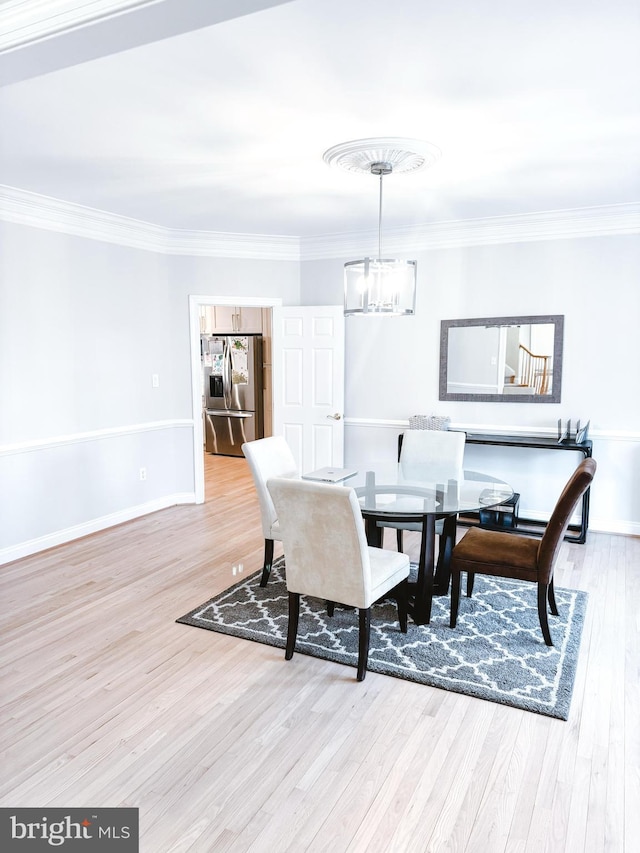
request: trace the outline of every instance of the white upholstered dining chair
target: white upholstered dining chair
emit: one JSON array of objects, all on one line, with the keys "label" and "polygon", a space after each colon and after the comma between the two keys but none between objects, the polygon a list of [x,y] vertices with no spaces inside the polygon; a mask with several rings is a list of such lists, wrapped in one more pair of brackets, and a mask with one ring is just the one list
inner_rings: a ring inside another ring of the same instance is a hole
[{"label": "white upholstered dining chair", "polygon": [[290,448],[283,436],[272,436],[242,444],[242,450],[249,464],[259,501],[262,528],[265,541],[263,569],[260,586],[263,587],[267,585],[273,561],[274,540],[281,541],[277,515],[267,487],[267,480],[272,477],[289,478],[298,477],[297,464]]},{"label": "white upholstered dining chair", "polygon": [[360,507],[354,489],[343,486],[302,480],[277,478],[269,480],[267,485],[277,511],[284,550],[289,612],[285,659],[290,660],[295,650],[301,594],[330,602],[329,615],[333,614],[333,602],[359,609],[359,645],[357,680],[362,681],[366,674],[369,649],[371,606],[375,601],[389,593],[396,598],[401,632],[407,633],[407,582],[410,566],[408,557],[401,553],[368,546]]},{"label": "white upholstered dining chair", "polygon": [[[437,430],[408,430],[401,436],[399,456],[400,469],[409,480],[413,470],[420,479],[423,475],[427,479],[443,483],[446,488],[448,481],[457,477],[462,471],[466,437],[466,433],[459,431]],[[440,538],[438,563],[448,558],[455,543],[455,516],[445,524],[445,519],[439,519],[436,523],[436,532]],[[379,522],[379,526],[397,529],[397,543],[398,551],[403,551],[403,530],[421,531],[422,525],[418,522]]]}]

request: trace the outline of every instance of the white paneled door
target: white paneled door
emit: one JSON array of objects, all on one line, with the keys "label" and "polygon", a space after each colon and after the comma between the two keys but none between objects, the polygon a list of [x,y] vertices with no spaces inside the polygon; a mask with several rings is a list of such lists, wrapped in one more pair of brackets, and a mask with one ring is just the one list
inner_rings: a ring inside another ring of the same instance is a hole
[{"label": "white paneled door", "polygon": [[273,313],[273,432],[284,436],[291,448],[302,472],[325,466],[342,466],[344,450],[344,319],[342,306],[301,306],[297,307],[275,307]]}]

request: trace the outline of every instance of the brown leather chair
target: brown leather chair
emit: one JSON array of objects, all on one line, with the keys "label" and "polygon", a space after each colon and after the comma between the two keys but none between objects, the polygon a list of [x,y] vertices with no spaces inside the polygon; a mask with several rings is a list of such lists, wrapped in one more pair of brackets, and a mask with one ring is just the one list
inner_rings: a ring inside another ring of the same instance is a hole
[{"label": "brown leather chair", "polygon": [[467,595],[471,595],[475,573],[535,582],[538,588],[538,613],[545,644],[553,646],[547,618],[547,599],[552,614],[558,614],[554,593],[553,570],[560,546],[575,508],[590,485],[597,467],[594,459],[588,457],[577,468],[566,485],[555,507],[542,538],[538,539],[522,535],[477,528],[471,528],[453,549],[451,561],[452,582],[450,627],[455,629],[460,598],[461,572],[468,572]]}]

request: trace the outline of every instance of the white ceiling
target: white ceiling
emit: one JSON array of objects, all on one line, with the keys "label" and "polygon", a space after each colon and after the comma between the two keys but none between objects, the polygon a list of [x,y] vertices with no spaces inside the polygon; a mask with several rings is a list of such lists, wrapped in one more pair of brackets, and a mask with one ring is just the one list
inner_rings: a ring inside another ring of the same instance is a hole
[{"label": "white ceiling", "polygon": [[[142,8],[38,41],[34,35],[1,56],[0,70],[8,82],[0,90],[0,183],[175,229],[306,237],[376,228],[378,179],[329,168],[322,160],[324,149],[346,140],[376,136],[415,137],[439,146],[443,157],[425,173],[391,176],[385,180],[384,224],[389,227],[634,202],[640,199],[640,7],[636,0],[395,0],[297,0],[281,3],[211,0],[146,0]],[[4,15],[30,3],[0,1],[0,30]],[[235,12],[270,7],[232,19]]]}]

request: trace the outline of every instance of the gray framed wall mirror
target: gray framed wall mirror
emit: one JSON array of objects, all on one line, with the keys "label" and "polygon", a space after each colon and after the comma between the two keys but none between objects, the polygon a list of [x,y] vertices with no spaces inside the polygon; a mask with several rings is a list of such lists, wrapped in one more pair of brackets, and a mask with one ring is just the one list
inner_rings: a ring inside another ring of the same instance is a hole
[{"label": "gray framed wall mirror", "polygon": [[564,315],[549,315],[448,320],[441,320],[439,399],[446,401],[508,402],[517,403],[560,403],[561,397],[563,337]]}]

